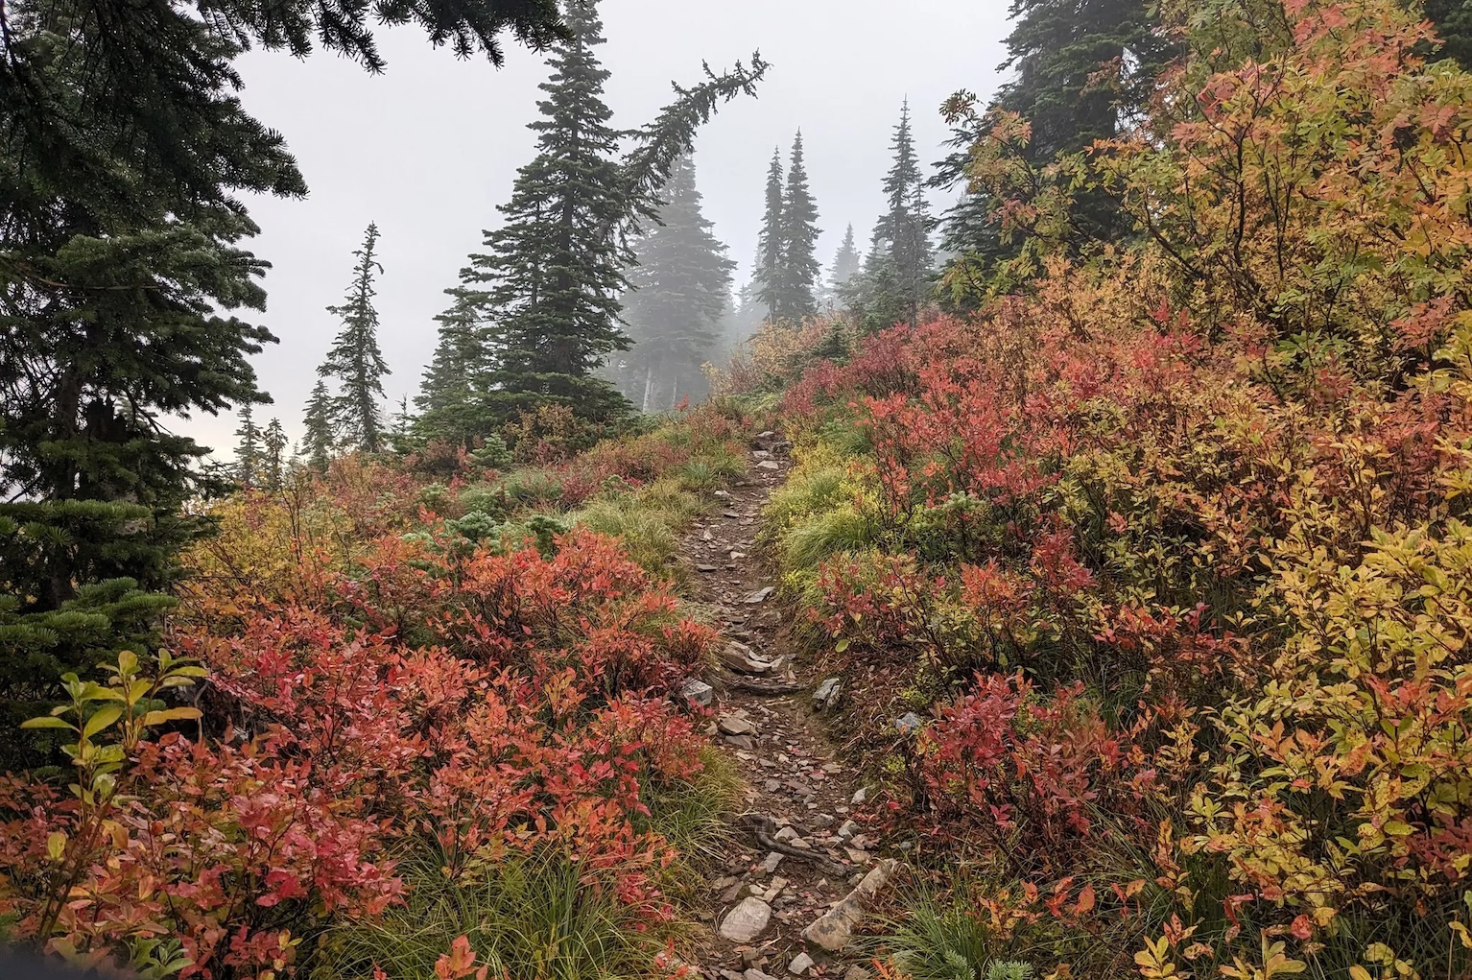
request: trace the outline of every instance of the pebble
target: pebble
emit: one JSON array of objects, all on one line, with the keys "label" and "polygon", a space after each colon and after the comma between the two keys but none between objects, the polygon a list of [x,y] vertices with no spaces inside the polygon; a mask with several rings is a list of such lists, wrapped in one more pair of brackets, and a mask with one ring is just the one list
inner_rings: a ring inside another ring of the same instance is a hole
[{"label": "pebble", "polygon": [[913,712],[908,712],[895,721],[895,727],[900,734],[907,734],[920,728],[923,722],[921,718]]},{"label": "pebble", "polygon": [[709,707],[714,701],[714,690],[712,686],[696,678],[689,678],[684,681],[679,689],[680,695],[702,707]]},{"label": "pebble", "polygon": [[789,973],[800,976],[805,974],[815,966],[815,962],[811,956],[804,951],[795,956],[789,964],[787,969]]},{"label": "pebble", "polygon": [[785,856],[779,852],[769,852],[759,868],[765,873],[769,874],[775,872]]},{"label": "pebble", "polygon": [[867,787],[860,787],[853,795],[851,801],[851,805],[858,806],[866,802],[868,795]]},{"label": "pebble", "polygon": [[774,471],[780,469],[780,464],[772,460],[768,459],[757,463],[756,468],[764,470]]},{"label": "pebble", "polygon": [[759,604],[764,602],[777,591],[774,586],[766,586],[751,593],[744,598],[744,603],[749,604]]},{"label": "pebble", "polygon": [[749,720],[739,715],[726,715],[721,718],[718,724],[720,732],[729,736],[737,736],[753,734],[756,730]]},{"label": "pebble", "polygon": [[719,930],[721,936],[729,941],[737,943],[750,943],[760,936],[766,929],[771,921],[772,909],[766,902],[754,897],[747,897],[731,910],[722,921]]},{"label": "pebble", "polygon": [[859,829],[858,825],[852,820],[847,820],[837,829],[837,835],[842,839],[847,840],[853,837],[858,833]]},{"label": "pebble", "polygon": [[695,567],[697,572],[709,574],[718,571],[717,566],[706,564],[697,564]]},{"label": "pebble", "polygon": [[824,707],[837,695],[840,685],[840,679],[836,677],[830,677],[822,682],[814,692],[812,697],[817,706]]}]

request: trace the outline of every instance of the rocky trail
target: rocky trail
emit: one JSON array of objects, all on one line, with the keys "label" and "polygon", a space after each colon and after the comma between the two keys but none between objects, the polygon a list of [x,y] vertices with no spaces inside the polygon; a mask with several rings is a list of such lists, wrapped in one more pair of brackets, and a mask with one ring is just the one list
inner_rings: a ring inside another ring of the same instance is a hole
[{"label": "rocky trail", "polygon": [[788,444],[770,431],[755,438],[748,473],[723,498],[726,509],[693,526],[684,540],[683,558],[690,565],[693,596],[713,609],[724,634],[719,666],[703,681],[688,682],[686,694],[714,710],[708,733],[734,758],[746,782],[745,805],[709,883],[710,930],[699,945],[698,970],[710,980],[764,980],[796,976],[862,980],[869,976],[868,957],[856,950],[855,932],[871,903],[895,873],[896,862],[880,857],[881,842],[863,809],[868,790],[830,745],[817,710],[836,688],[828,679],[805,676],[788,646],[786,613],[775,604],[773,574],[757,552],[756,538],[762,506],[786,477]]}]

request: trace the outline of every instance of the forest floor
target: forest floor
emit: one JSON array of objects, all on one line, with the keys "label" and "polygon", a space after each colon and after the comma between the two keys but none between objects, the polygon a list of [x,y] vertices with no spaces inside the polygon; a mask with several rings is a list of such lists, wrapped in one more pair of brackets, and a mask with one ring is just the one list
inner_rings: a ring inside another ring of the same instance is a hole
[{"label": "forest floor", "polygon": [[[775,598],[774,575],[755,542],[762,509],[790,468],[784,440],[766,432],[755,439],[747,474],[723,498],[725,508],[686,532],[682,557],[689,566],[692,598],[710,608],[723,634],[720,665],[707,679],[714,689],[709,735],[736,763],[745,782],[743,807],[721,856],[712,862],[708,904],[709,928],[699,943],[696,963],[708,980],[758,980],[798,976],[864,980],[870,973],[854,939],[833,950],[858,923],[860,900],[843,901],[859,885],[882,887],[894,864],[879,859],[880,840],[863,810],[871,793],[857,772],[840,759],[817,710],[826,678],[806,676],[789,640],[790,624]],[[831,913],[820,928],[827,943],[802,935],[824,913]]]}]

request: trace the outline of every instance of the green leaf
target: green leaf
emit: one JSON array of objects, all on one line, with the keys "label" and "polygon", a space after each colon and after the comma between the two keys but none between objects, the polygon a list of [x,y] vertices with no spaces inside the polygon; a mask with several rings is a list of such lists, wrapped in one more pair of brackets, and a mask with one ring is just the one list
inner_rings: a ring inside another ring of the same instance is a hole
[{"label": "green leaf", "polygon": [[115,723],[122,716],[122,709],[115,705],[110,705],[100,709],[88,719],[82,731],[83,738],[90,738]]},{"label": "green leaf", "polygon": [[50,716],[42,716],[23,721],[19,727],[26,729],[64,729],[72,731],[78,730],[73,725],[58,717]]}]

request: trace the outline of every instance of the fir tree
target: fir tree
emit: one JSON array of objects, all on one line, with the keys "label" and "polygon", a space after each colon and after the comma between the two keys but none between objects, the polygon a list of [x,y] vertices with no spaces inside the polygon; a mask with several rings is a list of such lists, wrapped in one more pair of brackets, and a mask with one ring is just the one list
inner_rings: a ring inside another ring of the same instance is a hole
[{"label": "fir tree", "polygon": [[602,27],[593,0],[569,0],[565,18],[569,39],[554,46],[552,77],[540,87],[548,96],[537,104],[543,117],[529,126],[538,136],[539,155],[519,171],[510,201],[499,209],[506,219],[502,228],[486,234],[486,252],[472,256],[461,280],[476,295],[487,362],[477,395],[487,420],[510,421],[523,411],[545,403],[567,404],[584,420],[600,423],[621,418],[631,407],[611,383],[594,375],[612,353],[628,348],[629,341],[619,327],[619,295],[626,287],[622,269],[632,260],[626,240],[639,221],[657,210],[657,195],[682,153],[689,152],[695,132],[721,101],[752,90],[766,66],[755,56],[750,72],[741,66],[689,89],[676,87],[676,98],[655,121],[633,134],[637,146],[624,158],[617,157],[621,132],[612,128],[602,93],[607,74],[593,52],[603,42]]},{"label": "fir tree", "polygon": [[373,305],[375,274],[382,274],[382,267],[374,256],[379,233],[376,224],[369,223],[362,246],[353,253],[358,259],[352,282],[343,305],[327,307],[327,311],[342,319],[343,325],[318,372],[322,377],[336,377],[343,388],[333,404],[333,417],[338,432],[351,443],[368,452],[379,452],[384,443],[384,420],[381,402],[384,397],[382,377],[390,373],[377,342],[378,315]]},{"label": "fir tree", "polygon": [[[1155,0],[1014,0],[1010,11],[1014,26],[1006,41],[1009,57],[1003,67],[1015,70],[1015,77],[1001,88],[993,105],[1025,116],[1032,126],[1032,138],[1026,152],[1036,164],[1042,165],[1060,153],[1081,151],[1097,140],[1117,136],[1122,121],[1140,114],[1154,89],[1154,78],[1178,51],[1176,45],[1159,26]],[[1097,193],[1078,198],[1074,216],[1078,241],[1117,239],[1128,232],[1117,217],[1117,209],[1105,195]]]},{"label": "fir tree", "polygon": [[165,417],[216,414],[263,402],[249,359],[274,337],[238,313],[265,307],[259,278],[267,267],[241,246],[256,230],[242,199],[251,194],[302,196],[307,188],[281,137],[244,111],[234,59],[251,42],[305,56],[314,44],[352,56],[376,72],[383,67],[368,18],[392,13],[466,55],[480,49],[499,62],[498,34],[506,30],[537,47],[561,33],[551,0],[469,0],[463,3],[370,5],[354,1],[135,0],[4,0],[0,11],[0,344],[0,500],[0,605],[0,701],[18,703],[51,697],[63,669],[88,674],[123,646],[142,652],[154,641],[148,622],[172,601],[147,591],[165,588],[178,573],[173,554],[206,523],[180,514],[184,500],[223,489],[220,480],[196,466],[209,449],[168,430]]},{"label": "fir tree", "polygon": [[451,308],[437,316],[438,338],[435,350],[422,378],[414,403],[419,412],[412,425],[415,438],[420,440],[443,439],[465,447],[472,446],[477,438],[493,433],[500,421],[496,415],[487,412],[482,396],[490,363],[486,332],[478,317],[477,308],[484,300],[480,294],[460,287],[445,291],[454,299]]},{"label": "fir tree", "polygon": [[239,415],[240,423],[234,434],[238,439],[236,451],[235,478],[241,485],[248,488],[255,485],[262,471],[261,439],[262,433],[253,420],[253,410],[251,405],[247,404],[240,409]]},{"label": "fir tree", "polygon": [[891,146],[895,158],[882,187],[888,207],[876,224],[861,282],[852,282],[847,292],[850,303],[859,310],[870,327],[886,327],[900,320],[916,325],[920,310],[930,295],[931,247],[929,234],[933,224],[925,194],[925,184],[915,151],[906,101]]},{"label": "fir tree", "polygon": [[855,241],[853,227],[851,223],[846,226],[845,235],[835,256],[830,274],[829,287],[833,294],[841,295],[852,279],[860,270],[860,258]]},{"label": "fir tree", "polygon": [[325,382],[319,379],[314,386],[306,407],[303,423],[305,431],[303,449],[308,465],[319,472],[325,472],[330,462],[337,443],[333,419],[333,399]]},{"label": "fir tree", "polygon": [[781,267],[777,317],[796,321],[816,311],[814,291],[820,272],[820,265],[816,257],[816,245],[820,232],[816,224],[818,211],[810,191],[804,162],[802,137],[800,130],[794,140],[781,209]]},{"label": "fir tree", "polygon": [[1472,70],[1472,0],[1425,0],[1425,15],[1433,22],[1443,47],[1432,57],[1452,58],[1465,70]]},{"label": "fir tree", "polygon": [[260,469],[260,479],[265,488],[273,492],[281,492],[284,483],[286,459],[285,455],[288,439],[278,418],[272,417],[262,435],[262,447]]},{"label": "fir tree", "polygon": [[684,398],[701,398],[707,388],[702,366],[714,357],[721,318],[728,304],[733,263],[726,255],[725,246],[712,235],[712,223],[703,216],[693,163],[687,156],[678,163],[663,193],[665,202],[657,214],[657,224],[633,244],[638,263],[627,275],[632,291],[627,297],[624,314],[634,346],[622,360],[621,387],[627,397],[646,412],[671,408]]},{"label": "fir tree", "polygon": [[758,255],[752,278],[756,288],[755,298],[766,307],[768,319],[775,321],[779,317],[782,300],[784,251],[783,246],[783,219],[784,173],[779,149],[774,148],[773,157],[769,167],[765,192],[765,203],[758,243]]}]

